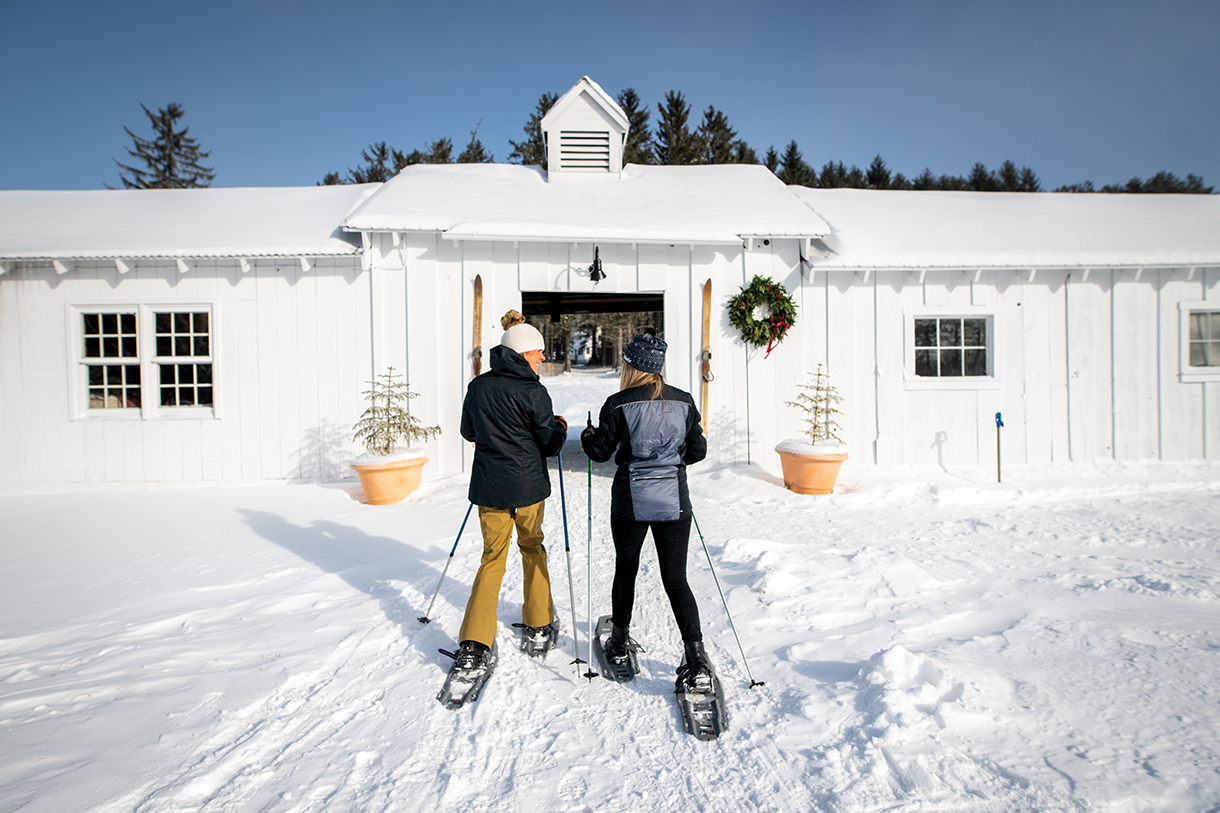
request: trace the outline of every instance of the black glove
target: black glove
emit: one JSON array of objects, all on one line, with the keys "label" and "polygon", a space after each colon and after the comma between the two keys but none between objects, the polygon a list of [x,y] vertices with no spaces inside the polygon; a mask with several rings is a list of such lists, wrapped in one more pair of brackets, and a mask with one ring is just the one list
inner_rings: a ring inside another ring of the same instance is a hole
[{"label": "black glove", "polygon": [[556,425],[566,434],[568,430],[568,424],[566,420],[563,416],[556,416],[555,421]]}]

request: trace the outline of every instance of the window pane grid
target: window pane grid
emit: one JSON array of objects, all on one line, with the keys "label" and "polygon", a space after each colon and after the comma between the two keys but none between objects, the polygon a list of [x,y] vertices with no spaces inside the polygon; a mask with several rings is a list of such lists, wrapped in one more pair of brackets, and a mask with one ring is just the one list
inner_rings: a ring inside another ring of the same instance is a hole
[{"label": "window pane grid", "polygon": [[87,359],[138,358],[138,346],[135,313],[86,313],[82,316],[83,356]]},{"label": "window pane grid", "polygon": [[915,356],[915,375],[921,377],[987,376],[987,341],[986,318],[921,318],[914,320]]},{"label": "window pane grid", "polygon": [[213,406],[212,368],[210,361],[210,321],[208,312],[185,312],[163,313],[154,313],[156,354],[160,366],[159,395],[160,405],[164,407]]},{"label": "window pane grid", "polygon": [[139,365],[122,364],[110,364],[108,365],[87,365],[89,401],[89,409],[141,408],[140,371]]}]

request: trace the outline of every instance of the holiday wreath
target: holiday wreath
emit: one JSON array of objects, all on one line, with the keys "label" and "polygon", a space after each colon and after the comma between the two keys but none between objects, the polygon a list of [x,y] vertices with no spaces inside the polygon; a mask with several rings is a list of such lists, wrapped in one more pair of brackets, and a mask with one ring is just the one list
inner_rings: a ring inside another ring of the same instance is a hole
[{"label": "holiday wreath", "polygon": [[[768,354],[783,340],[788,330],[795,324],[796,305],[784,287],[767,277],[755,276],[749,286],[744,288],[729,304],[729,322],[740,331],[742,340],[748,344],[760,347],[766,345]],[[759,306],[766,306],[770,315],[763,319],[756,319],[754,313]]]}]

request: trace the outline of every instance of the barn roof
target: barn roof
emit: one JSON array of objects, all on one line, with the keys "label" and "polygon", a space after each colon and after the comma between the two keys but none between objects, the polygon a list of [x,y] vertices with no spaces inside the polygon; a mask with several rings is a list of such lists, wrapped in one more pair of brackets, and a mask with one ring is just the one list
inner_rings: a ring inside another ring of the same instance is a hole
[{"label": "barn roof", "polygon": [[359,241],[337,227],[347,214],[377,188],[377,184],[323,187],[57,191],[0,191],[0,259],[171,258],[346,255],[360,252]]},{"label": "barn roof", "polygon": [[1070,268],[1220,265],[1220,195],[1002,193],[788,188],[830,226],[831,234],[815,243],[815,256],[808,258],[815,268]]},{"label": "barn roof", "polygon": [[379,189],[343,222],[344,228],[354,231],[400,231],[441,232],[448,239],[574,242],[740,244],[743,237],[816,237],[830,232],[825,223],[807,207],[802,205],[768,169],[753,165],[679,166],[626,166],[618,180],[600,183],[547,184],[546,172],[537,167],[493,164],[427,165],[409,166]]}]

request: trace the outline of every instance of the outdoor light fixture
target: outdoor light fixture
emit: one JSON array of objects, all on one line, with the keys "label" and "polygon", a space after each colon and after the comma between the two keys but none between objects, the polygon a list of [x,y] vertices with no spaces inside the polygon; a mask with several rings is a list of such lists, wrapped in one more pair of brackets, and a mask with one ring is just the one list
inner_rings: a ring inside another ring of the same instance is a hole
[{"label": "outdoor light fixture", "polygon": [[593,263],[588,268],[590,278],[592,282],[596,283],[606,278],[606,274],[604,272],[600,260],[598,247],[595,246],[595,255]]}]

